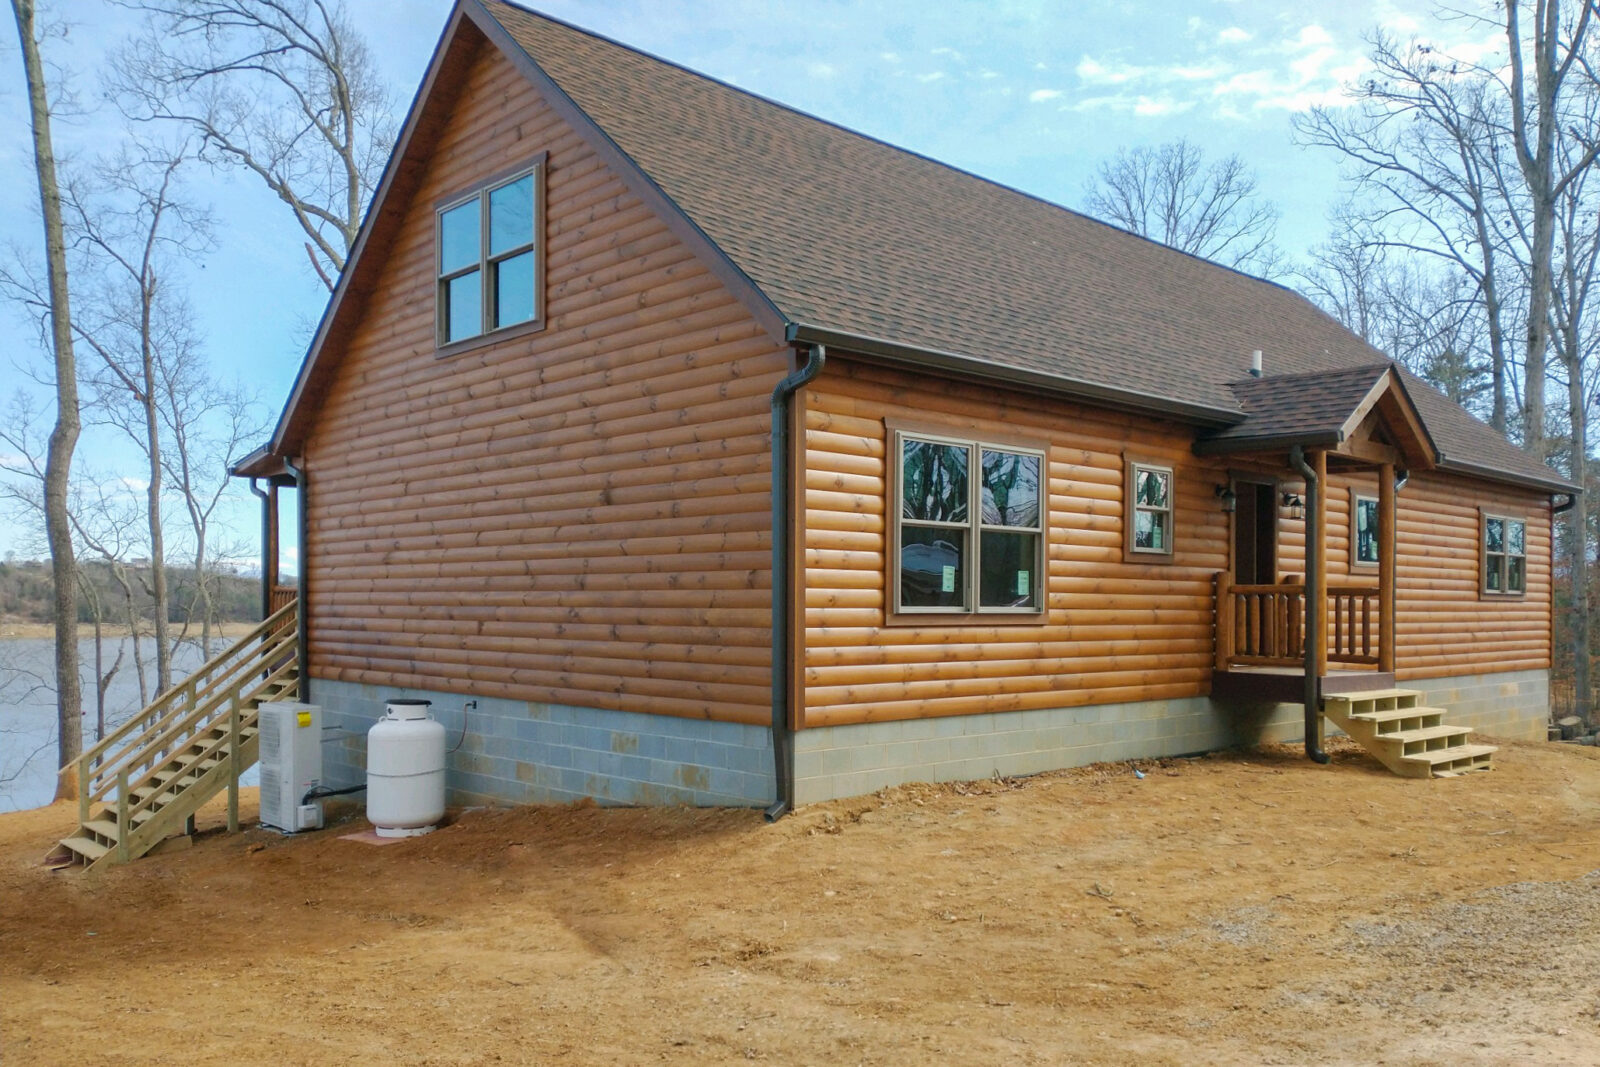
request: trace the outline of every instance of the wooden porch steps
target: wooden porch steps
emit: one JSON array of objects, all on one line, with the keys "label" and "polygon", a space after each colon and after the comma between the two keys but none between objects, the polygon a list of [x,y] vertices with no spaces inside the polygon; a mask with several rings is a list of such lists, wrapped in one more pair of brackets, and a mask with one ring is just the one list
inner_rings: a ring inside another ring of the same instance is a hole
[{"label": "wooden porch steps", "polygon": [[296,641],[296,605],[292,602],[276,612],[250,633],[79,758],[80,803],[78,828],[62,841],[47,861],[92,868],[128,861],[160,848],[168,839],[192,829],[192,817],[206,802],[225,789],[229,792],[229,828],[237,827],[237,775],[255,763],[259,753],[259,705],[275,700],[292,699],[297,689],[299,669]]},{"label": "wooden porch steps", "polygon": [[1422,692],[1397,688],[1323,696],[1323,714],[1397,775],[1416,778],[1455,777],[1465,773],[1492,769],[1494,746],[1471,743],[1466,739],[1474,732],[1470,727],[1445,725],[1446,709],[1422,705]]}]

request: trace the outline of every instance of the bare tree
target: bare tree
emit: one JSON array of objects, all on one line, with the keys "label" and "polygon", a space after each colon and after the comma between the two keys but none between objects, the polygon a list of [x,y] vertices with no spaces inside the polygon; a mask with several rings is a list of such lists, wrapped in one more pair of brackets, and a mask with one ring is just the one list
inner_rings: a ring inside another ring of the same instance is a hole
[{"label": "bare tree", "polygon": [[[1592,718],[1590,655],[1592,641],[1589,550],[1591,513],[1587,445],[1600,345],[1600,213],[1600,181],[1589,167],[1577,171],[1560,193],[1554,224],[1556,242],[1553,252],[1554,285],[1551,321],[1559,370],[1567,385],[1568,467],[1571,480],[1586,490],[1576,498],[1569,513],[1565,539],[1569,588],[1568,622],[1573,654],[1575,714]],[[1569,143],[1567,152],[1584,151]]]},{"label": "bare tree", "polygon": [[1316,109],[1294,121],[1301,143],[1330,148],[1344,157],[1355,200],[1366,205],[1360,217],[1369,244],[1433,258],[1472,279],[1480,302],[1491,369],[1491,424],[1503,432],[1510,430],[1506,291],[1515,287],[1516,263],[1508,253],[1503,198],[1499,100],[1481,78],[1439,57],[1428,45],[1403,45],[1391,36],[1379,32],[1371,38],[1373,73],[1353,91],[1349,107]]},{"label": "bare tree", "polygon": [[239,484],[227,474],[232,463],[243,456],[269,428],[259,403],[241,388],[220,383],[198,357],[198,346],[174,343],[168,346],[174,358],[161,365],[161,414],[169,446],[163,455],[169,482],[178,493],[189,521],[193,544],[192,568],[194,587],[191,601],[183,607],[184,627],[178,638],[182,642],[198,619],[203,656],[210,656],[214,633],[220,622],[214,596],[216,583],[214,541],[216,512],[226,493]]},{"label": "bare tree", "polygon": [[[1567,187],[1592,165],[1600,146],[1593,127],[1569,122],[1568,87],[1576,63],[1590,45],[1587,39],[1594,7],[1590,0],[1578,0],[1576,17],[1563,27],[1560,0],[1534,0],[1531,38],[1525,41],[1520,22],[1520,0],[1506,0],[1502,7],[1510,63],[1508,73],[1500,76],[1510,99],[1511,142],[1527,195],[1529,214],[1529,305],[1525,362],[1528,418],[1526,444],[1544,459],[1544,376],[1550,329],[1548,314],[1553,296],[1555,227],[1558,203]],[[1576,140],[1582,146],[1575,151],[1557,142]]]},{"label": "bare tree", "polygon": [[1087,212],[1104,220],[1183,251],[1233,267],[1270,276],[1280,271],[1279,256],[1274,243],[1278,210],[1259,196],[1256,178],[1236,154],[1208,164],[1201,149],[1183,138],[1154,148],[1145,146],[1119,150],[1113,158],[1102,162],[1086,193]]},{"label": "bare tree", "polygon": [[74,767],[82,750],[81,705],[76,603],[77,576],[68,509],[68,495],[72,458],[80,431],[80,423],[65,242],[45,74],[35,27],[34,0],[12,0],[27,82],[36,175],[44,224],[57,417],[50,436],[43,482],[46,530],[51,553],[54,584],[55,660],[58,726],[58,760],[63,772],[58,782],[57,799],[76,798],[79,787]]},{"label": "bare tree", "polygon": [[177,273],[174,260],[194,256],[208,247],[208,220],[180,198],[175,180],[188,155],[184,147],[168,148],[136,144],[96,168],[96,181],[70,183],[64,198],[74,238],[81,251],[80,287],[92,289],[96,297],[74,325],[77,338],[98,357],[98,371],[89,377],[94,387],[96,413],[120,429],[144,455],[146,507],[157,668],[157,693],[172,686],[171,600],[168,585],[166,539],[162,510],[165,472],[163,410],[170,365],[192,358],[193,342],[188,311],[171,276]]},{"label": "bare tree", "polygon": [[301,230],[312,267],[330,291],[355,240],[361,216],[394,139],[389,97],[365,44],[336,0],[125,0],[150,16],[146,32],[114,55],[108,84],[123,108],[136,119],[176,122],[200,137],[206,159],[252,172],[291,210]]}]

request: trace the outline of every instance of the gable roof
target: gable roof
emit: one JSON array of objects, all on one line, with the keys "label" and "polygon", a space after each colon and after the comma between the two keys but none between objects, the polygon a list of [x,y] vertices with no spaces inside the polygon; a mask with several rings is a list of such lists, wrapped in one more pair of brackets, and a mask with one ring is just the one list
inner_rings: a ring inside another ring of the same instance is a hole
[{"label": "gable roof", "polygon": [[[882,358],[1025,385],[1217,428],[1249,421],[1233,389],[1255,348],[1265,351],[1269,378],[1376,366],[1385,357],[1301,296],[1279,286],[1168,248],[1031,196],[788,108],[604,38],[498,0],[459,0],[345,274],[357,295],[366,269],[361,252],[391,194],[400,195],[427,137],[412,137],[442,109],[431,97],[448,90],[448,65],[463,36],[489,40],[538,85],[555,109],[594,140],[602,156],[718,274],[776,339],[819,342]],[[1415,377],[1403,376],[1447,466],[1562,492],[1569,484]],[[342,276],[271,448],[293,448],[305,425],[296,408],[324,374],[318,354],[340,330],[347,278]]]}]

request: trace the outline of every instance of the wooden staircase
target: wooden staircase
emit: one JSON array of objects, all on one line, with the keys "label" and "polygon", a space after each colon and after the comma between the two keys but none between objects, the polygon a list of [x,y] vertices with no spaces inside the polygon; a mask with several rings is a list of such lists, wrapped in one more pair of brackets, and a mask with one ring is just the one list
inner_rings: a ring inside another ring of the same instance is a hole
[{"label": "wooden staircase", "polygon": [[48,860],[93,868],[127,862],[151,851],[167,839],[190,831],[195,812],[225,787],[228,791],[228,830],[238,830],[238,778],[259,758],[258,711],[260,703],[293,698],[299,675],[296,601],[279,609],[247,635],[133,717],[77,759],[80,828],[63,840]]},{"label": "wooden staircase", "polygon": [[1416,778],[1453,777],[1469,772],[1490,770],[1494,746],[1470,743],[1471,727],[1444,725],[1445,709],[1423,706],[1421,692],[1403,689],[1386,689],[1323,696],[1323,711],[1326,718],[1336,724],[1397,775]]}]

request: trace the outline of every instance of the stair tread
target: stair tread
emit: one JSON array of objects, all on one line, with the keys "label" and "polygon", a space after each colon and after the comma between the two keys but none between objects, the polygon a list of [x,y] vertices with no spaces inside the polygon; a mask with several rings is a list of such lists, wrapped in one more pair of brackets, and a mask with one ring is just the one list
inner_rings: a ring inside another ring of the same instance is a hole
[{"label": "stair tread", "polygon": [[1399,758],[1406,761],[1429,763],[1444,763],[1456,760],[1492,754],[1498,750],[1496,746],[1476,744],[1478,745],[1461,745],[1424,752],[1405,755]]},{"label": "stair tread", "polygon": [[1383,699],[1407,696],[1423,697],[1422,691],[1396,688],[1389,689],[1360,691],[1323,695],[1324,703],[1334,701],[1345,703],[1375,699]]},{"label": "stair tread", "polygon": [[83,829],[113,840],[118,840],[118,829],[115,822],[102,819],[94,819],[83,824]]},{"label": "stair tread", "polygon": [[72,836],[61,840],[60,844],[64,847],[83,856],[92,861],[98,859],[112,850],[108,847],[85,837]]},{"label": "stair tread", "polygon": [[1443,716],[1447,714],[1447,709],[1428,706],[1419,706],[1405,709],[1387,709],[1369,712],[1352,713],[1348,716],[1351,720],[1380,724],[1401,719],[1428,716]]},{"label": "stair tread", "polygon": [[1409,743],[1449,737],[1463,737],[1474,732],[1472,727],[1440,724],[1440,725],[1390,733],[1380,733],[1374,736],[1375,741]]}]

